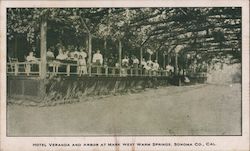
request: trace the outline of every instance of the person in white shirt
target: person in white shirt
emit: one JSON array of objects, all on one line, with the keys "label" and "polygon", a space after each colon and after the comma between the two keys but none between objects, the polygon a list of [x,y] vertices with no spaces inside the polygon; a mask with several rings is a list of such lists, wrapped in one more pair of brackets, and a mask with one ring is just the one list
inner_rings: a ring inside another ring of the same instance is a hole
[{"label": "person in white shirt", "polygon": [[97,74],[98,76],[101,72],[101,70],[100,66],[103,65],[103,57],[101,53],[100,54],[100,50],[96,50],[98,51],[93,55],[93,61],[92,59],[93,64],[97,66],[96,68],[97,70]]},{"label": "person in white shirt", "polygon": [[48,65],[48,71],[52,72],[51,70],[51,66],[53,70],[53,65],[54,67],[53,62],[53,61],[55,58],[54,54],[51,49],[52,48],[49,48],[46,54]]},{"label": "person in white shirt", "polygon": [[82,74],[87,74],[87,70],[86,63],[85,57],[84,59],[80,54],[79,57],[77,64],[78,64],[78,73],[80,77]]},{"label": "person in white shirt", "polygon": [[98,51],[93,55],[93,61],[92,59],[93,64],[98,65],[102,65],[103,63],[103,57],[101,53],[100,55],[100,50],[96,50]]},{"label": "person in white shirt", "polygon": [[153,63],[153,70],[157,71],[159,69],[159,65],[157,60],[156,59]]},{"label": "person in white shirt", "polygon": [[153,67],[153,61],[149,60],[147,62],[147,66],[152,67]]},{"label": "person in white shirt", "polygon": [[153,68],[153,73],[154,75],[158,75],[157,72],[159,68],[159,65],[157,60],[156,59],[153,63],[152,70]]},{"label": "person in white shirt", "polygon": [[[26,57],[26,61],[29,62],[38,62],[38,59],[35,57],[33,52],[31,51],[30,51],[28,56]],[[27,63],[25,69],[26,72],[29,77],[29,74],[31,70],[32,67],[33,69],[33,64],[31,68],[31,64],[29,63]]]},{"label": "person in white shirt", "polygon": [[87,55],[87,53],[83,50],[85,49],[81,48],[79,54],[78,52],[79,56],[81,55],[83,59],[86,59]]},{"label": "person in white shirt", "polygon": [[63,53],[63,52],[62,48],[59,49],[59,53],[56,58],[56,59],[61,60],[66,60],[68,57],[66,53]]},{"label": "person in white shirt", "polygon": [[167,65],[166,68],[167,74],[170,75],[174,72],[174,67],[170,65]]},{"label": "person in white shirt", "polygon": [[134,68],[138,68],[139,62],[138,58],[135,56],[133,58],[133,66]]},{"label": "person in white shirt", "polygon": [[174,67],[170,65],[166,65],[166,69],[168,72],[172,70],[173,72],[174,68]]},{"label": "person in white shirt", "polygon": [[123,56],[125,57],[122,59],[122,67],[128,67],[129,63],[129,58],[127,56]]},{"label": "person in white shirt", "polygon": [[51,50],[50,48],[49,48],[46,55],[47,55],[47,59],[54,59],[55,58],[54,54]]},{"label": "person in white shirt", "polygon": [[31,52],[33,51],[29,52],[29,54],[26,58],[27,61],[30,62],[35,62],[39,60],[35,57],[33,52]]}]

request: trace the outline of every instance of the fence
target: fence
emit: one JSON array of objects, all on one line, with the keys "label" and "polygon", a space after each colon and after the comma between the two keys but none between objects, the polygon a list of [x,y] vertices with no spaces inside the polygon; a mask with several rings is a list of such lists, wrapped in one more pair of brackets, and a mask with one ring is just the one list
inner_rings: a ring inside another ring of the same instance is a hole
[{"label": "fence", "polygon": [[[135,68],[131,67],[125,68],[119,67],[97,66],[96,65],[78,66],[77,64],[71,63],[48,62],[47,65],[47,74],[48,76],[53,75],[51,76],[59,75],[70,76],[74,75],[81,76],[121,76],[119,77],[128,76],[168,76],[170,73],[165,70],[146,70],[142,68]],[[29,76],[40,76],[41,74],[41,62],[16,62],[12,63],[7,63],[7,75],[12,75],[16,76],[20,75]]]}]

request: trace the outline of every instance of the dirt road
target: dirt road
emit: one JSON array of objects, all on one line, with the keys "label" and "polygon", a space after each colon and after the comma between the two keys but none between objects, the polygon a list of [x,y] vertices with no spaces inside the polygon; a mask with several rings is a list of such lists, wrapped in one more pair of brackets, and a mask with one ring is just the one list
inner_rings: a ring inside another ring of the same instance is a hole
[{"label": "dirt road", "polygon": [[80,101],[79,103],[53,106],[54,107],[32,107],[16,105],[8,105],[7,121],[8,131],[8,136],[62,136],[105,135],[240,135],[241,129],[241,93],[240,84],[234,84],[232,85],[201,85],[177,87],[173,86],[154,89],[149,89],[140,93],[114,96],[110,96],[88,99],[88,101]]}]

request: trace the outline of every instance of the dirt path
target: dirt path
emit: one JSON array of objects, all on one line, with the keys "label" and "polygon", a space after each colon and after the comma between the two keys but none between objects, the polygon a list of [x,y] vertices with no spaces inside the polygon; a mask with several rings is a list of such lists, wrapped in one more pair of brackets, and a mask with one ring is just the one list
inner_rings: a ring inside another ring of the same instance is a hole
[{"label": "dirt path", "polygon": [[156,89],[149,89],[141,93],[94,98],[74,104],[61,105],[50,107],[31,107],[15,105],[9,105],[7,117],[8,135],[13,136],[60,136],[93,135],[97,134],[102,135],[239,135],[241,131],[241,92],[239,83],[232,85],[202,85],[178,87],[174,86]]}]

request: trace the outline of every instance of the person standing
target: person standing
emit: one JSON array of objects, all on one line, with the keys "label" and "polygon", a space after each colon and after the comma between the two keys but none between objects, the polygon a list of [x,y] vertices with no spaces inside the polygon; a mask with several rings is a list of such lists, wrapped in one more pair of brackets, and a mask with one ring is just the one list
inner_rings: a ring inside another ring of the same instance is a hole
[{"label": "person standing", "polygon": [[135,75],[138,75],[138,71],[139,61],[137,57],[135,56],[133,56],[133,68],[136,68],[134,69],[135,71]]},{"label": "person standing", "polygon": [[84,75],[88,73],[87,72],[86,61],[84,57],[81,56],[83,55],[79,55],[79,58],[77,62],[78,66],[78,73],[80,77],[82,74]]},{"label": "person standing", "polygon": [[27,75],[29,76],[30,73],[32,68],[34,68],[34,65],[33,67],[34,63],[37,63],[38,61],[38,57],[37,59],[34,55],[34,52],[32,51],[30,51],[28,56],[26,58],[27,63],[26,64],[25,70]]},{"label": "person standing", "polygon": [[96,50],[98,51],[93,55],[93,58],[92,62],[94,65],[101,66],[103,63],[103,57],[101,53],[100,54],[100,50]]},{"label": "person standing", "polygon": [[102,66],[103,62],[103,57],[101,53],[100,54],[100,50],[96,50],[98,51],[93,55],[93,60],[92,61],[93,65],[95,65],[97,69],[97,74],[98,76],[101,72],[101,70],[100,66]]},{"label": "person standing", "polygon": [[152,67],[154,76],[155,76],[159,75],[157,74],[159,69],[159,65],[157,60],[156,59],[153,63],[153,66]]}]

